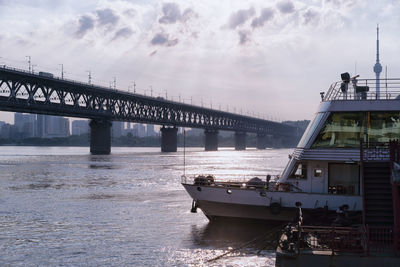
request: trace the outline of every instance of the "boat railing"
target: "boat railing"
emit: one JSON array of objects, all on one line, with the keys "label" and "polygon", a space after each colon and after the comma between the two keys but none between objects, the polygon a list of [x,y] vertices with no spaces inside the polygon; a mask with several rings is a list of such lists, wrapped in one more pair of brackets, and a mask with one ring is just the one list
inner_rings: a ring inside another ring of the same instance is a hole
[{"label": "boat railing", "polygon": [[369,226],[367,225],[365,229],[366,229],[367,239],[367,254],[376,253],[390,251],[395,250],[394,244],[395,246],[394,240],[398,240],[395,234],[398,234],[394,232],[393,226]]},{"label": "boat railing", "polygon": [[343,252],[362,253],[366,250],[365,245],[366,245],[364,232],[360,229],[351,227],[335,227],[313,226],[299,226],[299,233],[298,246],[300,250],[304,250],[308,249],[320,251],[332,251],[332,253],[339,252]]},{"label": "boat railing", "polygon": [[330,251],[334,254],[336,252],[341,252],[362,253],[368,255],[378,253],[387,252],[389,253],[394,252],[398,249],[395,243],[398,241],[397,233],[394,232],[393,226],[367,226],[353,227],[341,227],[319,226],[297,226],[298,236],[297,240],[299,250]]},{"label": "boat railing", "polygon": [[211,179],[215,182],[234,183],[246,183],[251,182],[252,178],[254,183],[259,182],[267,182],[268,176],[270,177],[269,180],[270,182],[274,182],[278,180],[280,176],[278,175],[255,174],[245,174],[247,175],[239,174],[233,174],[219,173],[218,175],[210,174],[192,174],[182,175],[181,178],[181,182],[184,183],[192,183],[196,181],[196,180],[207,179],[207,178]]},{"label": "boat railing", "polygon": [[303,192],[300,188],[295,185],[291,183],[286,183],[279,182],[279,175],[248,175],[244,176],[238,175],[222,175],[217,180],[214,175],[181,175],[181,184],[189,184],[207,186],[212,186],[228,188],[245,189],[260,189],[270,191],[295,192]]},{"label": "boat railing", "polygon": [[[336,100],[338,101],[343,100],[348,101],[371,100],[387,100],[400,99],[400,78],[393,79],[352,79],[349,83],[337,82],[333,83],[325,94],[321,93],[323,97],[322,101],[331,101]],[[379,88],[379,92],[376,92],[377,88]]]},{"label": "boat railing", "polygon": [[361,162],[376,161],[389,161],[390,159],[390,155],[389,142],[363,142],[361,139],[360,144],[360,158]]}]

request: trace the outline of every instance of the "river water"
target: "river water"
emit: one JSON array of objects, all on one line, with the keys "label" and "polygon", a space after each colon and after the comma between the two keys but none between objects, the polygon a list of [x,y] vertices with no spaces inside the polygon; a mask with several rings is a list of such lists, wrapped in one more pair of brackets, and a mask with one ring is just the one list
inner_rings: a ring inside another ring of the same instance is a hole
[{"label": "river water", "polygon": [[[176,153],[160,153],[160,148],[112,148],[112,154],[105,156],[90,156],[87,147],[10,147],[0,147],[0,266],[23,266],[199,266],[203,265],[224,266],[275,266],[275,255],[273,251],[259,251],[260,247],[248,246],[211,263],[207,261],[260,235],[265,228],[231,224],[217,225],[210,223],[200,210],[196,213],[190,213],[191,199],[180,184],[180,177],[184,171],[182,149]],[[186,174],[213,174],[224,179],[231,176],[249,178],[253,175],[280,174],[287,162],[288,149],[277,149],[237,151],[223,148],[216,152],[206,152],[199,148],[186,148]]]}]

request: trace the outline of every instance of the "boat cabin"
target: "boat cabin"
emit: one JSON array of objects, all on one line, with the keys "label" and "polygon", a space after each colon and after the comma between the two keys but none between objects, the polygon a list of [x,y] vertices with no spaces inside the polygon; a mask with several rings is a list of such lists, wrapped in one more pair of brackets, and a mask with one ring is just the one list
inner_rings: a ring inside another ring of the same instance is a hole
[{"label": "boat cabin", "polygon": [[343,82],[333,84],[323,98],[315,117],[308,126],[292,155],[288,164],[281,177],[280,181],[294,184],[305,192],[328,194],[353,195],[360,195],[362,191],[360,175],[360,142],[371,146],[378,143],[387,143],[391,140],[400,139],[400,104],[399,93],[383,93],[379,96],[374,92],[359,90],[360,84],[364,87],[372,87],[377,85],[368,80],[357,80],[353,89],[343,91]]}]

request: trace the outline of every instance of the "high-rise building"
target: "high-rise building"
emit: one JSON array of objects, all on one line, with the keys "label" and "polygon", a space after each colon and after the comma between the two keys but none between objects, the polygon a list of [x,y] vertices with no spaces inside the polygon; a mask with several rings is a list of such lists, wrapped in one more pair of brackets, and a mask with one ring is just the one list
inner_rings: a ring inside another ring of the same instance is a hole
[{"label": "high-rise building", "polygon": [[156,134],[154,130],[154,125],[152,124],[147,124],[147,136],[155,136]]},{"label": "high-rise building", "polygon": [[0,135],[2,139],[9,139],[12,131],[12,127],[16,127],[15,126],[8,124],[4,124],[3,126],[2,124]]},{"label": "high-rise building", "polygon": [[135,136],[142,137],[146,136],[146,130],[144,125],[142,124],[134,124],[133,129],[133,135]]},{"label": "high-rise building", "polygon": [[80,135],[89,133],[89,122],[86,120],[74,120],[72,123],[72,135]]},{"label": "high-rise building", "polygon": [[124,132],[124,122],[118,121],[113,121],[112,124],[112,128],[111,133],[112,137],[117,138],[122,136]]},{"label": "high-rise building", "polygon": [[26,138],[33,137],[35,134],[34,126],[35,126],[36,115],[32,114],[28,114],[16,113],[14,115],[14,124],[16,128],[17,132],[17,138]]},{"label": "high-rise building", "polygon": [[46,115],[44,115],[38,114],[36,119],[35,128],[35,137],[43,138],[45,135],[45,119]]},{"label": "high-rise building", "polygon": [[190,136],[202,136],[204,134],[204,130],[202,129],[195,128],[191,128],[191,129],[186,131],[187,135]]},{"label": "high-rise building", "polygon": [[70,135],[69,119],[63,117],[53,116],[45,116],[44,121],[44,128],[45,132],[43,137],[49,138],[60,137],[66,137]]}]

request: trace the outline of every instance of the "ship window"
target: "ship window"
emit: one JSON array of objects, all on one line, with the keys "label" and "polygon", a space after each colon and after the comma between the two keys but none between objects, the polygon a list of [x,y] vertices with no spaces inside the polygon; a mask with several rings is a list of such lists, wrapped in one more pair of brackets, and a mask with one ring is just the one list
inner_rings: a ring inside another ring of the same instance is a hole
[{"label": "ship window", "polygon": [[356,164],[351,164],[331,163],[329,165],[328,188],[328,193],[333,194],[359,195],[359,185],[360,181],[359,174],[359,166]]},{"label": "ship window", "polygon": [[359,147],[360,141],[363,137],[364,131],[364,112],[344,112],[342,113],[332,113],[328,118],[324,126],[321,130],[311,148],[346,148]]},{"label": "ship window", "polygon": [[328,118],[312,146],[312,148],[358,148],[362,139],[370,143],[379,142],[387,142],[392,139],[400,139],[400,112],[341,112],[339,113],[332,113]]},{"label": "ship window", "polygon": [[307,165],[303,163],[297,163],[293,170],[291,174],[288,178],[297,179],[307,179]]},{"label": "ship window", "polygon": [[387,142],[392,139],[400,139],[400,116],[399,112],[367,112],[366,116],[368,131],[368,142]]},{"label": "ship window", "polygon": [[310,122],[301,139],[297,147],[304,148],[307,144],[309,140],[312,136],[315,131],[315,130],[319,124],[325,113],[318,113],[312,122]]}]

